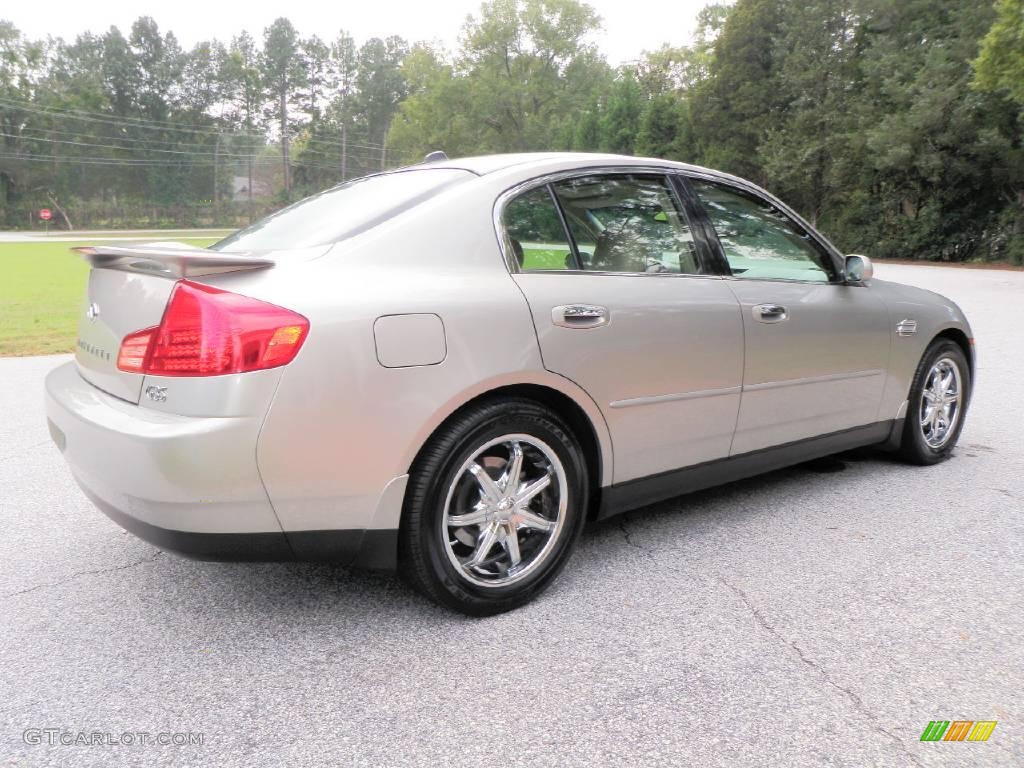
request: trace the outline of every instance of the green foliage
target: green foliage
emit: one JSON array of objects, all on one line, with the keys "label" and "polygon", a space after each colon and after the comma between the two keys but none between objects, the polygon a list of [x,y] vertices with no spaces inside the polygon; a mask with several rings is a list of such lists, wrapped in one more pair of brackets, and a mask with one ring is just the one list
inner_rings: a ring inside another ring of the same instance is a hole
[{"label": "green foliage", "polygon": [[343,30],[333,38],[301,37],[285,17],[274,21],[257,41],[244,32],[226,44],[213,39],[186,50],[148,16],[138,19],[126,34],[117,29],[44,42],[27,39],[11,24],[0,21],[0,226],[27,226],[34,208],[54,207],[59,224],[233,222],[348,178],[420,159],[439,148],[453,156],[510,151],[576,150],[633,153],[698,163],[738,174],[768,187],[824,230],[841,248],[885,256],[942,259],[1024,259],[1024,2],[1017,0],[876,0],[743,0],[709,5],[699,13],[691,44],[664,44],[654,29],[650,46],[635,62],[612,68],[592,43],[601,19],[583,0],[487,0],[466,22],[455,52],[390,36],[357,43]]},{"label": "green foliage", "polygon": [[626,69],[617,78],[610,89],[599,124],[600,150],[620,154],[633,154],[643,108],[643,95],[639,84],[633,71]]},{"label": "green foliage", "polygon": [[692,127],[687,102],[679,99],[668,93],[662,93],[650,99],[645,106],[640,118],[636,141],[636,155],[682,160],[688,160],[692,154]]},{"label": "green foliage", "polygon": [[495,0],[482,4],[480,16],[471,16],[464,26],[461,52],[450,62],[436,54],[425,79],[432,87],[420,87],[401,105],[388,141],[403,160],[416,161],[432,149],[442,148],[453,154],[550,149],[574,144],[577,137],[572,122],[609,78],[609,68],[586,38],[597,29],[599,20],[592,9],[577,0]]},{"label": "green foliage", "polygon": [[779,48],[777,44],[782,28],[783,0],[739,0],[726,18],[715,44],[708,77],[695,90],[692,97],[692,112],[699,153],[705,164],[759,181],[765,181],[763,165],[758,153],[774,112],[779,109],[780,95],[776,90]]},{"label": "green foliage", "polygon": [[996,19],[983,39],[980,52],[974,63],[976,85],[985,90],[1004,91],[1018,104],[1024,106],[1024,0],[998,0],[995,4]]}]

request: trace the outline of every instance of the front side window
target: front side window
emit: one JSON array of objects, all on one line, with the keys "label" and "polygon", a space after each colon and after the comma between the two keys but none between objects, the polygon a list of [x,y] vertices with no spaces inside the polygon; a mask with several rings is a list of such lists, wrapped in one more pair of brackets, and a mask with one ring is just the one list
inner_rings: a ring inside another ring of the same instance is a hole
[{"label": "front side window", "polygon": [[781,211],[766,201],[727,185],[691,177],[690,183],[700,200],[718,236],[733,276],[744,279],[793,280],[819,282],[829,282],[833,271],[829,257],[811,236]]},{"label": "front side window", "polygon": [[701,269],[689,224],[679,207],[667,179],[661,175],[617,174],[584,176],[560,181],[552,185],[578,249],[582,269],[612,272],[698,274]]}]

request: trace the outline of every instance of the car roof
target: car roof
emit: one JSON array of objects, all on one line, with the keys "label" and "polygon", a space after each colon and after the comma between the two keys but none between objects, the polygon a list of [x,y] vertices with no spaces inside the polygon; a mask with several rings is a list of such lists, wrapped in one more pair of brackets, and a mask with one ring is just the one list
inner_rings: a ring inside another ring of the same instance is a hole
[{"label": "car roof", "polygon": [[425,163],[413,167],[448,168],[468,171],[481,176],[513,168],[526,172],[533,166],[542,166],[547,170],[561,163],[565,164],[566,169],[574,169],[586,164],[601,165],[618,165],[657,166],[702,172],[724,176],[728,175],[713,170],[670,160],[605,153],[561,152],[529,152],[486,155],[447,159]]}]

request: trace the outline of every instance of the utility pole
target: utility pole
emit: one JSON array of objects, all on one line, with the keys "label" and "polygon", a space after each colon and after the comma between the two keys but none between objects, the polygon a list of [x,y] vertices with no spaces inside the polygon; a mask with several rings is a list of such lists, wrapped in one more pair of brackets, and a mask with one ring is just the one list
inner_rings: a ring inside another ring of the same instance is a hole
[{"label": "utility pole", "polygon": [[219,130],[217,131],[215,142],[214,164],[213,171],[213,195],[214,217],[214,224],[218,223],[219,195],[219,154],[221,134]]},{"label": "utility pole", "polygon": [[286,199],[290,200],[291,196],[291,188],[290,169],[289,152],[287,128],[287,96],[285,91],[282,87],[280,97],[281,131],[281,139],[284,181],[284,188],[286,195]]},{"label": "utility pole", "polygon": [[252,224],[254,162],[255,141],[247,120],[247,125],[251,131],[247,134],[248,154],[248,184],[247,188],[248,200],[248,223]]},{"label": "utility pole", "polygon": [[343,116],[342,121],[341,152],[341,181],[344,183],[347,179],[347,121]]}]

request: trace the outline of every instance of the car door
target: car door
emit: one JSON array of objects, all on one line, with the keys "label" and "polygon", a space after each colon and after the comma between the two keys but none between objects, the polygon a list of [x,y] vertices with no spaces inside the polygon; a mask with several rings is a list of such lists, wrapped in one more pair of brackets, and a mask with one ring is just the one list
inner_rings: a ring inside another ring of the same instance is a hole
[{"label": "car door", "polygon": [[740,303],[745,333],[745,356],[742,399],[730,455],[737,455],[877,422],[891,341],[885,307],[868,285],[844,283],[839,261],[819,239],[779,205],[753,189],[717,178],[689,175],[688,186],[699,201],[713,232],[713,247],[727,263],[731,277],[726,281]]},{"label": "car door", "polygon": [[737,300],[720,275],[710,273],[705,255],[670,180],[663,173],[591,173],[559,178],[513,194],[503,205],[502,220],[514,278],[527,298],[533,316],[545,367],[577,383],[595,400],[607,422],[614,447],[615,484],[727,456],[739,406],[742,377],[743,329]]}]

